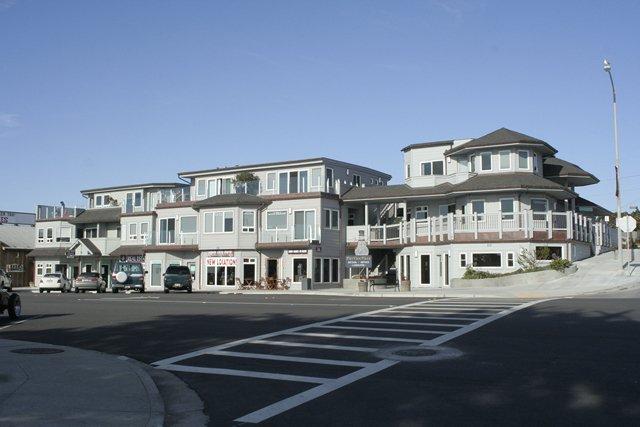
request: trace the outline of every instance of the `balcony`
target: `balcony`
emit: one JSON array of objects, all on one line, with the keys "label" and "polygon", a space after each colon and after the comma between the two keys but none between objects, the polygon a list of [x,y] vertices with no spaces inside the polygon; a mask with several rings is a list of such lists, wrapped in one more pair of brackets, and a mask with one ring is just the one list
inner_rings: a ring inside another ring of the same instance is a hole
[{"label": "balcony", "polygon": [[165,235],[161,233],[158,241],[158,245],[194,246],[197,246],[199,243],[199,235],[196,233],[179,233],[177,234],[169,232],[169,233]]},{"label": "balcony", "polygon": [[56,206],[38,205],[36,211],[36,220],[40,221],[43,220],[48,220],[65,219],[72,218],[77,216],[85,210],[83,208]]},{"label": "balcony", "polygon": [[313,226],[295,225],[291,227],[281,229],[263,230],[259,233],[257,246],[262,248],[275,247],[308,247],[311,243],[321,243],[321,230],[320,226]]},{"label": "balcony", "polygon": [[590,218],[571,212],[539,212],[526,211],[516,213],[452,214],[422,219],[413,219],[390,225],[364,225],[347,227],[347,244],[363,240],[372,246],[391,247],[412,244],[424,244],[448,242],[455,243],[487,241],[510,241],[536,239],[555,241],[563,241],[572,240],[596,244],[602,246],[609,246],[616,241],[616,231],[603,222],[595,222]]}]

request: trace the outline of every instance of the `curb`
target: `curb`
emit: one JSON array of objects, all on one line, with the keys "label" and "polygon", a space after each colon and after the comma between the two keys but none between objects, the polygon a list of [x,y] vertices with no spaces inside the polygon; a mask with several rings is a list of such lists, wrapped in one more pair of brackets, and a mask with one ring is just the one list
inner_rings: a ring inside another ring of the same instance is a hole
[{"label": "curb", "polygon": [[165,408],[162,396],[157,386],[151,376],[149,372],[145,369],[145,365],[141,362],[137,361],[126,356],[115,356],[117,359],[122,360],[130,364],[141,382],[150,398],[150,417],[147,426],[150,427],[162,427],[165,420]]}]

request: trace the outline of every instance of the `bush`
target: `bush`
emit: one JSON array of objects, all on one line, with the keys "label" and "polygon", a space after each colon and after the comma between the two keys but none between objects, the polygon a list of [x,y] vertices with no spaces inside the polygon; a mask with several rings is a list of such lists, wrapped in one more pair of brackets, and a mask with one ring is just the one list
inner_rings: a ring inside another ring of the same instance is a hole
[{"label": "bush", "polygon": [[549,267],[554,270],[559,271],[563,271],[568,268],[572,265],[571,261],[570,261],[566,259],[556,258],[550,262]]},{"label": "bush", "polygon": [[494,277],[498,277],[501,275],[499,274],[491,273],[483,271],[475,270],[468,266],[463,276],[463,279],[482,279]]},{"label": "bush", "polygon": [[527,249],[522,250],[517,259],[517,261],[523,271],[535,271],[538,267],[538,258],[536,253]]}]

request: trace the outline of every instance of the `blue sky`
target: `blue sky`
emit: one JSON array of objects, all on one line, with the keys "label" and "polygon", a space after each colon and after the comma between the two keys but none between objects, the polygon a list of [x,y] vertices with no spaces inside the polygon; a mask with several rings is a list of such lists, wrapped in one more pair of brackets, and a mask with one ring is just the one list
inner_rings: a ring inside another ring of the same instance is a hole
[{"label": "blue sky", "polygon": [[559,156],[580,165],[602,179],[600,184],[580,190],[583,195],[610,208],[614,207],[612,126],[609,83],[600,63],[606,56],[613,64],[618,89],[624,206],[640,203],[640,152],[636,136],[640,134],[640,54],[640,1],[564,1],[536,2],[449,0],[417,1],[204,1],[0,0],[0,177],[3,183],[1,209],[32,211],[37,203],[83,204],[79,189],[139,182],[176,180],[176,172],[247,163],[326,156],[364,164],[393,174],[395,183],[402,179],[402,146],[422,141],[479,136],[503,126],[546,140],[559,150]]}]

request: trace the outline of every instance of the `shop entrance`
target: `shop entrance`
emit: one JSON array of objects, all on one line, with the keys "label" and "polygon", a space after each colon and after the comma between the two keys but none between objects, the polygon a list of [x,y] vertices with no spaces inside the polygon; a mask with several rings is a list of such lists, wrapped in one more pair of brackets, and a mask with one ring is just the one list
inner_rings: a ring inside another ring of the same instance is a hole
[{"label": "shop entrance", "polygon": [[268,259],[267,262],[267,277],[273,279],[277,279],[278,277],[278,260],[276,259]]},{"label": "shop entrance", "polygon": [[253,258],[245,258],[243,264],[243,281],[244,285],[250,286],[254,284],[256,280],[256,260]]}]

